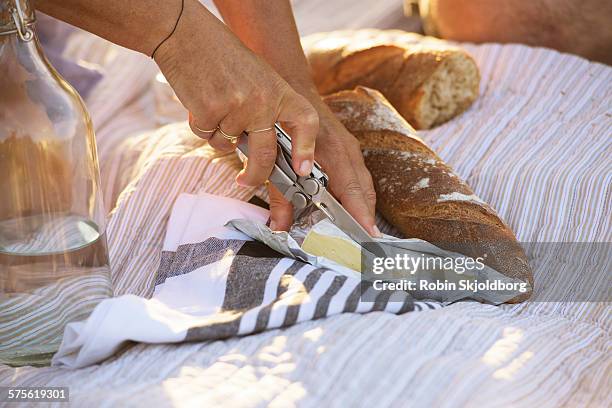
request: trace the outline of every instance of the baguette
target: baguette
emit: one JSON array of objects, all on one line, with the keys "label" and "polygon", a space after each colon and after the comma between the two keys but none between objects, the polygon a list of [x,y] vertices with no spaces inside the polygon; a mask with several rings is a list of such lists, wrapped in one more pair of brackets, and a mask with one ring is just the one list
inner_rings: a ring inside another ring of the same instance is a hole
[{"label": "baguette", "polygon": [[397,30],[385,30],[367,29],[316,34],[303,38],[302,43],[310,64],[314,80],[319,92],[324,95],[361,85],[379,90],[409,123],[418,129],[427,129],[445,122],[467,109],[478,96],[479,82],[479,71],[474,61],[466,52],[443,41]]},{"label": "baguette", "polygon": [[[359,87],[352,91],[343,91],[325,97],[325,101],[344,125],[360,142],[366,165],[372,175],[377,196],[377,209],[385,219],[406,237],[423,239],[445,249],[473,257],[484,257],[484,263],[506,276],[519,279],[533,286],[533,277],[526,255],[511,230],[499,217],[491,207],[474,194],[473,190],[418,137],[410,126],[385,99],[379,92],[363,87]],[[512,300],[521,301],[529,297],[528,293]]]}]

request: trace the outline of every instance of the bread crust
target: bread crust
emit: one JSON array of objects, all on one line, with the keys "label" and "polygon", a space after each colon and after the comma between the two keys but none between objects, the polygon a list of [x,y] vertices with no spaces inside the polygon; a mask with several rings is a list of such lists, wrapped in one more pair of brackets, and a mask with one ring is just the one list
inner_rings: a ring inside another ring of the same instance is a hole
[{"label": "bread crust", "polygon": [[[385,99],[381,93],[364,87],[359,87],[352,91],[343,91],[327,96],[324,100],[350,132],[359,140],[366,165],[372,175],[377,196],[377,209],[385,219],[407,237],[424,239],[442,248],[474,257],[484,257],[484,263],[505,275],[533,284],[532,272],[525,254],[510,228],[500,219],[495,210],[476,196],[471,188],[418,137],[410,126]],[[525,300],[529,293],[513,299],[514,302]]]},{"label": "bread crust", "polygon": [[315,83],[321,94],[328,94],[360,85],[379,90],[409,123],[418,129],[426,129],[443,123],[467,109],[477,97],[480,79],[478,69],[473,59],[466,52],[443,41],[397,30],[382,30],[367,29],[361,30],[338,31],[312,35],[303,39],[303,45],[308,58]]}]

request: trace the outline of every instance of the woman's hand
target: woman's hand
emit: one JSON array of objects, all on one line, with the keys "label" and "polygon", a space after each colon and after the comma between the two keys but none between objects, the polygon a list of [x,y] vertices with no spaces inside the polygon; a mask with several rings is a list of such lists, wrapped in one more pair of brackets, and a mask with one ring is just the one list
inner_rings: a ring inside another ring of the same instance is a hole
[{"label": "woman's hand", "polygon": [[[374,211],[375,203],[375,195],[371,177],[363,161],[358,142],[335,117],[321,99],[311,78],[308,64],[302,49],[289,0],[240,0],[215,0],[216,5],[226,22],[235,34],[251,49],[263,57],[297,92],[306,97],[318,113],[320,126],[316,146],[315,157],[329,177],[331,191],[358,222],[373,236],[381,235],[375,225]],[[271,218],[271,226],[277,229],[287,229],[291,224],[291,206],[278,191],[272,188],[270,192]],[[292,129],[287,129],[292,136]]]},{"label": "woman's hand", "polygon": [[[235,148],[220,131],[211,132],[219,126],[227,135],[237,136],[243,132],[269,128],[279,121],[293,138],[293,165],[297,174],[307,175],[312,168],[317,134],[316,156],[330,178],[330,189],[354,217],[373,235],[379,235],[374,223],[374,192],[370,175],[364,165],[357,142],[335,118],[318,96],[309,74],[308,64],[302,51],[289,0],[214,0],[232,31],[196,0],[157,2],[145,0],[132,1],[116,0],[38,0],[35,5],[41,11],[91,32],[120,45],[150,55],[155,51],[155,60],[184,106],[191,112],[190,123],[195,133],[209,140],[212,146],[223,150]],[[247,167],[236,178],[240,184],[259,185],[267,179],[273,167],[277,153],[276,137],[273,131],[252,133],[248,139],[250,155]],[[292,222],[290,205],[277,191],[271,190],[272,219],[279,229],[288,228]]]},{"label": "woman's hand", "polygon": [[[376,196],[371,176],[364,163],[363,157],[357,139],[349,133],[322,101],[318,104],[315,100],[314,104],[318,107],[320,125],[315,154],[315,158],[329,177],[330,189],[334,196],[338,198],[347,211],[373,236],[377,237],[382,235],[375,224],[375,212]],[[274,186],[269,186],[271,215],[270,227],[274,230],[286,230],[291,226],[293,219],[292,206]]]},{"label": "woman's hand", "polygon": [[[218,127],[229,135],[238,135],[242,132],[269,128],[279,121],[292,138],[293,149],[292,153],[294,170],[301,175],[309,175],[315,157],[329,176],[331,191],[360,224],[373,236],[380,235],[374,220],[375,196],[371,177],[364,164],[357,140],[338,121],[312,89],[311,81],[301,90],[309,99],[299,94],[264,61],[250,50],[204,8],[186,0],[183,15],[175,32],[156,52],[155,60],[181,101],[190,112],[190,125],[195,134],[207,139],[214,148],[228,151],[236,148],[219,132],[204,132]],[[238,184],[254,186],[261,184],[267,179],[275,163],[277,148],[275,132],[271,130],[248,135],[249,157],[246,168],[237,177]],[[288,229],[293,221],[292,207],[275,188],[270,187],[271,225],[272,229]]]},{"label": "woman's hand", "polygon": [[275,122],[281,122],[292,137],[293,149],[292,153],[294,170],[301,175],[309,175],[313,165],[316,138],[318,131],[318,114],[306,98],[295,92],[265,61],[250,50],[223,24],[195,0],[186,0],[184,11],[173,35],[161,45],[155,54],[155,60],[182,103],[190,112],[190,125],[196,135],[209,140],[210,145],[219,150],[232,150],[236,147],[225,136],[239,136],[242,132],[266,129],[270,130],[252,133],[248,138],[249,158],[247,166],[238,176],[236,180],[239,184],[253,186],[262,184],[269,176],[273,168],[277,154],[276,134],[272,128]]},{"label": "woman's hand", "polygon": [[330,110],[322,103],[318,110],[320,117],[320,129],[315,152],[315,159],[323,168],[329,176],[330,191],[339,199],[344,208],[374,237],[380,237],[381,234],[375,223],[376,195],[371,175],[365,164],[358,140],[344,127]]}]

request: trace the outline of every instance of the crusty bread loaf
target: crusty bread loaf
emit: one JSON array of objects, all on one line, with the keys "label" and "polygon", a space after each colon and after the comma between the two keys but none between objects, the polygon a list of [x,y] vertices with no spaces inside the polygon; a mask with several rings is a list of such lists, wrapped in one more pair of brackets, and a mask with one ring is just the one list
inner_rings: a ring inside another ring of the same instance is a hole
[{"label": "crusty bread loaf", "polygon": [[316,34],[303,38],[302,43],[310,63],[313,77],[319,92],[324,95],[362,85],[378,90],[384,95],[406,120],[418,129],[426,129],[449,120],[469,107],[478,96],[479,82],[479,71],[474,61],[466,52],[443,41],[397,30],[366,30],[340,31]]},{"label": "crusty bread loaf", "polygon": [[[525,254],[513,233],[492,208],[475,195],[471,188],[462,180],[418,137],[410,126],[385,99],[379,92],[367,88],[359,87],[352,91],[342,91],[324,98],[327,104],[347,128],[360,142],[366,164],[373,178],[377,195],[377,209],[385,219],[407,237],[426,240],[442,248],[474,257],[484,257],[484,263],[507,276],[527,281],[533,286],[532,273]],[[522,296],[513,301],[524,300],[528,295]]]}]

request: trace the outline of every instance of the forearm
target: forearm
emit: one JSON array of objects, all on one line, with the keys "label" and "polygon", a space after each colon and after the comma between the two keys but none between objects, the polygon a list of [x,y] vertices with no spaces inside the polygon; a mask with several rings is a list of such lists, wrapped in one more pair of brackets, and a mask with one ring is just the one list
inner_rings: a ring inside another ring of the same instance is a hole
[{"label": "forearm", "polygon": [[311,78],[309,66],[303,52],[289,0],[215,0],[215,4],[221,13],[226,23],[232,30],[249,48],[262,57],[298,92],[307,98],[314,104],[318,104],[320,100],[314,84]]},{"label": "forearm", "polygon": [[145,54],[150,55],[157,46],[172,30],[180,12],[181,6],[181,0],[158,1],[152,0],[38,0],[34,3],[37,9],[47,14],[88,31],[119,45]]}]

